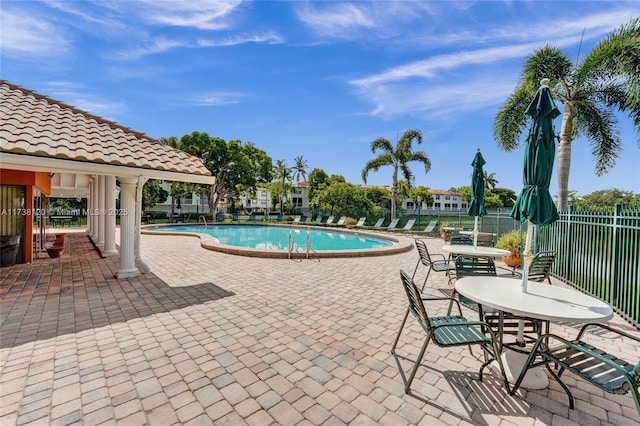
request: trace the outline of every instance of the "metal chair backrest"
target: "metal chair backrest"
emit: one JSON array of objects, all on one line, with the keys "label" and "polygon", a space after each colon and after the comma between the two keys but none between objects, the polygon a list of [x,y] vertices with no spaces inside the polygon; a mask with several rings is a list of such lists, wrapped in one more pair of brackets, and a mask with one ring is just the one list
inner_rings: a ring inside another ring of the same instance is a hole
[{"label": "metal chair backrest", "polygon": [[473,237],[465,234],[457,234],[455,233],[451,235],[450,244],[463,245],[473,245]]},{"label": "metal chair backrest", "polygon": [[533,258],[529,266],[528,273],[528,279],[534,281],[541,281],[548,280],[551,285],[550,276],[550,271],[555,259],[555,251],[544,251],[542,252],[538,252]]},{"label": "metal chair backrest", "polygon": [[488,275],[495,276],[497,275],[495,264],[491,257],[484,257],[460,255],[455,258],[456,278],[459,279],[463,277]]},{"label": "metal chair backrest", "polygon": [[426,266],[431,266],[432,262],[429,252],[424,241],[417,239],[415,241],[417,250],[418,250],[419,255],[421,263]]},{"label": "metal chair backrest", "polygon": [[430,330],[431,325],[430,324],[429,318],[421,298],[421,294],[414,282],[402,269],[400,272],[401,280],[409,301],[409,309],[414,315],[424,330],[426,331]]}]

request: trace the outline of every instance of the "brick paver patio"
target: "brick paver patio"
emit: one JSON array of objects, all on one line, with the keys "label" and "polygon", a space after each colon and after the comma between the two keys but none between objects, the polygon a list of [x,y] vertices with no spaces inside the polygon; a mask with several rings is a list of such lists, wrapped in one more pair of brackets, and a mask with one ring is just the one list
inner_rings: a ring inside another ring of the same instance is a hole
[{"label": "brick paver patio", "polygon": [[[389,352],[407,305],[397,271],[402,268],[411,273],[417,260],[417,251],[391,256],[346,259],[286,260],[240,257],[203,250],[195,237],[142,235],[142,256],[153,272],[134,279],[116,280],[117,258],[100,259],[85,233],[68,234],[65,254],[59,259],[39,259],[33,264],[1,268],[0,391],[0,424],[171,425],[404,425],[408,424],[553,425],[638,425],[638,415],[631,397],[606,394],[568,374],[566,380],[576,399],[576,410],[569,410],[565,392],[552,380],[549,389],[507,396],[496,373],[486,374],[482,382],[476,380],[481,355],[477,349],[472,357],[466,349],[445,350],[431,345],[409,395],[405,394],[395,361]],[[399,351],[415,358],[423,336],[414,322],[403,335]],[[639,347],[601,335],[602,344],[620,351],[628,359],[638,359]],[[426,291],[438,295],[449,288],[443,275],[432,275]],[[553,324],[553,331],[575,336],[576,326]],[[611,321],[633,333],[639,332],[617,316]],[[440,252],[442,240],[427,239],[431,251]],[[416,280],[420,282],[426,270],[420,269]]]}]

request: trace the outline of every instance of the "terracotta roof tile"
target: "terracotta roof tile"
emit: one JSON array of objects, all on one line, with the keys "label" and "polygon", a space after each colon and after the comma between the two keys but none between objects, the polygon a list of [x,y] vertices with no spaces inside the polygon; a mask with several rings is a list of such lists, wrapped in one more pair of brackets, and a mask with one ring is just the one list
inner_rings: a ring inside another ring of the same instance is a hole
[{"label": "terracotta roof tile", "polygon": [[0,147],[3,152],[45,156],[104,164],[134,167],[208,176],[212,175],[198,158],[163,144],[160,141],[115,123],[12,84],[0,79]]}]

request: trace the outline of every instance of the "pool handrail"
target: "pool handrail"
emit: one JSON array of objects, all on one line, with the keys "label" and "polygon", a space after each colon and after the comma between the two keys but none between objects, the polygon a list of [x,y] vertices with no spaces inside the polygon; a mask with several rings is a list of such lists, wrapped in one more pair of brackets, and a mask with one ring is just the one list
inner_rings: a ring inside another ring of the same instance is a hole
[{"label": "pool handrail", "polygon": [[201,218],[205,226],[205,230],[207,227],[207,223],[206,219],[204,215],[200,215],[198,219],[198,223],[199,223]]}]

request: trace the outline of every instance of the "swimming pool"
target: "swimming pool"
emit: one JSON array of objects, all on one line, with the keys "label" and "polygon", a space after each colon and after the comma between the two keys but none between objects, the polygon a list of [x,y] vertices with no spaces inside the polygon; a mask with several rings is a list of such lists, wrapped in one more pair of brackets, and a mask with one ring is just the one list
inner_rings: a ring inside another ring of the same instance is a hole
[{"label": "swimming pool", "polygon": [[[397,239],[377,236],[358,231],[352,232],[319,227],[288,226],[252,224],[210,224],[206,226],[202,224],[165,225],[144,226],[142,233],[195,235],[200,237],[202,246],[209,249],[235,254],[264,257],[332,257],[365,256],[397,253],[407,249]],[[289,251],[290,238],[292,247]]]}]

